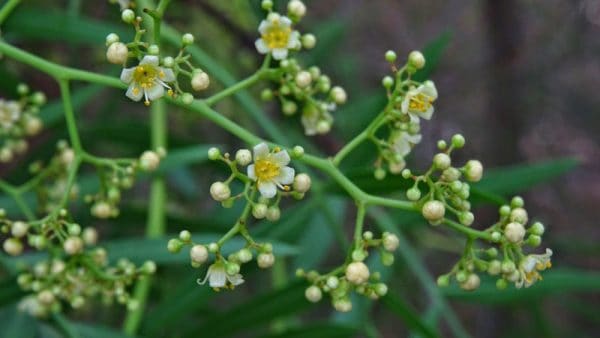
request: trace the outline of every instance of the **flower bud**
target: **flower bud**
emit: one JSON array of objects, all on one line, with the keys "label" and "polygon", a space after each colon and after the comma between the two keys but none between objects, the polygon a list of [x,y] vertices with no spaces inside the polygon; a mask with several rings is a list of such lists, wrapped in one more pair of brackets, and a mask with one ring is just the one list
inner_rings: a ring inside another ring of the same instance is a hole
[{"label": "flower bud", "polygon": [[111,33],[106,36],[106,45],[109,46],[114,43],[119,41],[119,37],[118,35],[114,33]]},{"label": "flower bud", "polygon": [[296,113],[298,108],[297,104],[295,102],[291,101],[285,101],[282,106],[282,110],[285,115],[290,116]]},{"label": "flower bud", "polygon": [[521,208],[524,206],[524,202],[523,198],[519,196],[515,196],[511,201],[511,203],[510,203],[512,208]]},{"label": "flower bud", "polygon": [[526,224],[528,220],[528,214],[526,210],[522,208],[518,207],[519,208],[516,208],[511,211],[509,219],[513,222],[517,222],[522,224]]},{"label": "flower bud", "polygon": [[366,264],[362,262],[351,262],[346,268],[345,275],[348,281],[356,285],[362,284],[368,281],[370,274],[369,270]]},{"label": "flower bud", "polygon": [[311,185],[311,180],[310,176],[304,173],[299,173],[301,174],[296,175],[294,179],[293,186],[294,190],[301,193],[305,193],[310,189]]},{"label": "flower bud", "polygon": [[435,222],[439,221],[444,217],[445,213],[445,208],[442,202],[436,200],[432,200],[425,203],[422,208],[422,214],[424,218],[431,222]]},{"label": "flower bud", "polygon": [[415,185],[415,187],[408,189],[406,193],[407,198],[412,201],[416,201],[420,199],[421,195],[421,193],[419,189]]},{"label": "flower bud", "polygon": [[347,95],[346,91],[340,86],[336,86],[331,89],[330,95],[334,102],[339,105],[346,103],[347,99]]},{"label": "flower bud", "polygon": [[502,272],[506,274],[509,274],[515,271],[516,267],[514,262],[512,261],[505,261],[502,263],[501,270]]},{"label": "flower bud", "polygon": [[208,252],[207,248],[203,245],[194,245],[190,250],[190,257],[192,261],[198,264],[202,264],[206,262],[208,258]]},{"label": "flower bud", "polygon": [[512,243],[518,243],[522,241],[525,235],[525,230],[524,226],[520,223],[514,222],[510,222],[512,223],[507,224],[505,230],[504,228],[504,233],[507,239]]},{"label": "flower bud", "polygon": [[315,47],[316,43],[316,37],[312,34],[305,34],[301,37],[301,41],[303,48],[307,49],[311,49]]},{"label": "flower bud", "polygon": [[443,153],[439,153],[434,156],[433,161],[434,166],[438,169],[443,170],[444,170],[450,167],[451,163],[451,159],[447,154]]},{"label": "flower bud", "polygon": [[132,23],[135,19],[135,13],[130,9],[126,9],[122,11],[121,16],[122,20],[126,23]]},{"label": "flower bud", "polygon": [[206,72],[197,70],[196,72],[195,70],[192,76],[191,83],[192,88],[196,91],[201,91],[207,89],[210,84],[210,79],[207,73]]},{"label": "flower bud", "polygon": [[463,135],[459,134],[456,134],[452,136],[451,142],[453,147],[458,149],[462,148],[465,144],[466,141]]},{"label": "flower bud", "polygon": [[545,229],[543,224],[539,222],[535,222],[531,227],[530,230],[532,234],[540,236],[544,235]]},{"label": "flower bud", "polygon": [[91,210],[91,214],[96,217],[102,219],[106,219],[112,216],[112,207],[106,202],[102,201],[98,201],[92,206]]},{"label": "flower bud", "polygon": [[72,236],[73,237],[69,237],[64,241],[63,246],[64,251],[69,255],[73,255],[81,252],[83,249],[84,244],[81,238]]},{"label": "flower bud", "polygon": [[97,230],[91,227],[88,227],[83,230],[82,236],[83,240],[86,245],[96,245],[98,239],[98,235]]},{"label": "flower bud", "polygon": [[164,67],[171,68],[175,65],[175,61],[173,57],[169,56],[168,56],[164,58],[162,62]]},{"label": "flower bud", "polygon": [[387,62],[394,63],[396,61],[397,57],[396,53],[393,51],[392,50],[388,50],[385,54],[385,59]]},{"label": "flower bud", "polygon": [[448,275],[442,275],[438,277],[436,282],[439,287],[445,287],[449,285],[450,279]]},{"label": "flower bud", "polygon": [[326,284],[331,290],[336,289],[339,285],[339,279],[335,276],[331,276],[326,280]]},{"label": "flower bud", "polygon": [[36,117],[30,117],[25,120],[25,122],[24,129],[26,134],[30,136],[37,135],[42,128],[43,125],[42,120]]},{"label": "flower bud", "polygon": [[333,301],[333,305],[335,309],[336,310],[340,312],[348,312],[352,310],[352,304],[350,300],[346,298],[341,298],[343,299],[337,299]]},{"label": "flower bud", "polygon": [[153,55],[159,55],[160,51],[159,45],[153,44],[148,47],[148,54]]},{"label": "flower bud", "polygon": [[314,285],[309,287],[308,287],[305,292],[305,296],[307,300],[313,303],[320,301],[322,297],[322,293],[320,288]]},{"label": "flower bud", "polygon": [[211,147],[208,151],[208,158],[211,160],[216,160],[220,158],[221,154],[219,149],[215,147]]},{"label": "flower bud", "polygon": [[474,221],[474,216],[472,212],[463,212],[458,215],[459,221],[462,224],[466,226],[471,226]]},{"label": "flower bud", "polygon": [[384,233],[383,236],[382,243],[383,241],[383,246],[387,251],[391,252],[396,251],[399,245],[399,238],[394,234],[388,233]]},{"label": "flower bud", "polygon": [[148,172],[153,171],[157,169],[160,163],[160,158],[156,152],[152,151],[144,151],[140,157],[139,161],[140,167],[143,171],[147,171]]},{"label": "flower bud", "polygon": [[500,261],[496,260],[492,260],[488,266],[487,271],[490,275],[495,275],[499,274],[502,270],[502,264]]},{"label": "flower bud", "polygon": [[107,60],[111,63],[120,65],[125,63],[128,57],[128,53],[129,51],[127,47],[124,43],[118,42],[113,42],[108,48],[106,54]]},{"label": "flower bud", "polygon": [[479,275],[471,273],[464,282],[460,284],[460,287],[465,290],[470,291],[476,290],[480,285],[480,280]]},{"label": "flower bud", "polygon": [[229,186],[223,182],[217,181],[212,184],[210,188],[210,193],[212,198],[216,201],[223,201],[229,199],[231,195],[231,192]]},{"label": "flower bud", "polygon": [[312,78],[311,74],[307,71],[300,71],[295,77],[295,82],[297,86],[301,88],[305,88],[309,86],[312,82]]},{"label": "flower bud", "polygon": [[304,148],[301,146],[297,145],[295,146],[294,146],[291,152],[291,156],[294,158],[301,158],[304,154]]},{"label": "flower bud", "polygon": [[302,1],[298,0],[291,0],[288,4],[287,10],[290,15],[297,18],[302,18],[306,13],[306,7],[304,3]]},{"label": "flower bud", "polygon": [[20,238],[24,237],[27,233],[29,228],[28,224],[22,221],[17,221],[12,224],[11,229],[11,233],[14,237],[19,238]]},{"label": "flower bud", "polygon": [[194,36],[190,33],[185,33],[182,37],[182,43],[185,47],[185,45],[190,45],[194,43]]},{"label": "flower bud", "polygon": [[246,263],[252,260],[253,256],[251,251],[249,249],[245,248],[244,248],[240,250],[236,253],[238,260],[242,263]]},{"label": "flower bud", "polygon": [[155,273],[157,268],[156,263],[152,261],[147,261],[142,265],[141,269],[143,273],[150,275]]},{"label": "flower bud", "polygon": [[272,206],[267,209],[267,211],[266,216],[267,220],[274,222],[279,220],[281,215],[280,209],[276,206]]},{"label": "flower bud", "polygon": [[448,168],[442,172],[442,174],[441,179],[446,182],[453,182],[459,179],[461,175],[460,171],[458,169],[454,168]]},{"label": "flower bud", "polygon": [[259,267],[264,269],[269,268],[274,264],[275,260],[275,256],[271,253],[262,253],[258,255],[257,259],[257,263]]},{"label": "flower bud", "polygon": [[391,88],[393,86],[394,82],[393,78],[389,76],[385,76],[382,81],[382,85],[386,88]]},{"label": "flower bud", "polygon": [[181,99],[184,104],[188,105],[192,104],[194,100],[194,96],[192,94],[188,93],[185,93],[181,95]]},{"label": "flower bud", "polygon": [[423,68],[426,62],[425,58],[421,52],[419,51],[413,51],[408,55],[408,60],[409,64],[413,66],[417,69],[419,69]]},{"label": "flower bud", "polygon": [[238,164],[242,166],[246,166],[252,162],[252,156],[251,152],[247,149],[241,149],[236,152],[235,159]]},{"label": "flower bud", "polygon": [[50,305],[54,302],[55,298],[54,294],[49,290],[44,290],[39,293],[38,292],[37,298],[39,302],[45,305]]},{"label": "flower bud", "polygon": [[258,203],[254,205],[252,209],[252,215],[257,219],[262,219],[266,217],[268,209],[267,205],[262,203]]},{"label": "flower bud", "polygon": [[14,238],[8,238],[8,239],[4,241],[3,246],[4,251],[8,253],[9,255],[13,256],[17,256],[21,254],[23,250],[23,246],[21,242],[18,239]]},{"label": "flower bud", "polygon": [[466,179],[471,182],[477,182],[481,180],[483,173],[483,167],[480,161],[476,160],[471,160],[466,163],[465,168],[464,174]]}]

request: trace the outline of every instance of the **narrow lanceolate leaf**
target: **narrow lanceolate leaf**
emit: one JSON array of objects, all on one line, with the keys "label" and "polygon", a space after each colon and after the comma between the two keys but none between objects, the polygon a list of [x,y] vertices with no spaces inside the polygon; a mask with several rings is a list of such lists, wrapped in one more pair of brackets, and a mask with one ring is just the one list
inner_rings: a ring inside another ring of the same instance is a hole
[{"label": "narrow lanceolate leaf", "polygon": [[486,192],[505,196],[525,191],[538,184],[547,182],[559,176],[568,172],[576,167],[578,163],[577,159],[568,158],[553,160],[531,164],[522,164],[510,167],[490,169],[486,172],[482,181],[473,186],[477,189]]},{"label": "narrow lanceolate leaf", "polygon": [[387,308],[400,317],[405,325],[412,331],[417,333],[423,337],[428,337],[433,338],[438,336],[434,329],[424,322],[420,315],[398,296],[392,293],[390,293],[382,299],[382,302]]},{"label": "narrow lanceolate leaf", "polygon": [[254,297],[247,302],[232,308],[231,310],[205,318],[204,324],[197,328],[191,329],[189,333],[181,335],[184,337],[196,337],[199,332],[210,332],[211,337],[229,337],[238,332],[243,332],[247,334],[253,329],[271,322],[272,320],[296,313],[300,313],[313,305],[305,299],[304,294],[305,283],[304,282],[293,283],[283,288]]}]

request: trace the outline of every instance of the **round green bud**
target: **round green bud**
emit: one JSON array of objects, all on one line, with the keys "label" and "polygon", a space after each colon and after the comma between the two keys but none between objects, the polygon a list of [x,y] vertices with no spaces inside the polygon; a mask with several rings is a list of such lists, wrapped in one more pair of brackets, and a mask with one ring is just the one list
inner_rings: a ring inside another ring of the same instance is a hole
[{"label": "round green bud", "polygon": [[536,235],[541,236],[544,234],[545,230],[545,228],[543,224],[539,222],[535,222],[530,228],[529,230],[532,234]]},{"label": "round green bud", "polygon": [[219,149],[215,147],[211,147],[208,151],[208,158],[211,160],[216,160],[220,158],[221,154]]},{"label": "round green bud", "polygon": [[183,245],[180,240],[176,239],[170,239],[168,242],[167,247],[168,251],[172,253],[178,253],[181,249]]},{"label": "round green bud", "polygon": [[263,0],[261,4],[262,9],[265,10],[269,11],[272,10],[273,6],[273,1],[271,0]]},{"label": "round green bud", "polygon": [[126,23],[132,23],[135,19],[135,13],[130,9],[126,9],[122,11],[121,16],[122,20]]},{"label": "round green bud", "polygon": [[491,240],[494,242],[499,242],[501,240],[502,236],[501,232],[495,231],[491,233]]},{"label": "round green bud", "polygon": [[454,134],[456,135],[453,135],[451,140],[452,144],[453,147],[458,149],[462,148],[465,144],[465,139],[463,135],[459,134]]},{"label": "round green bud", "polygon": [[444,153],[439,153],[435,155],[433,159],[433,163],[436,168],[440,170],[444,170],[450,167],[451,163],[451,157]]},{"label": "round green bud", "polygon": [[304,34],[301,39],[302,46],[306,49],[311,49],[315,47],[316,43],[316,37],[312,34]]},{"label": "round green bud", "polygon": [[322,297],[322,293],[320,288],[314,285],[311,285],[313,286],[308,287],[305,292],[305,296],[307,300],[313,303],[320,301]]},{"label": "round green bud", "polygon": [[385,296],[387,294],[388,290],[388,288],[386,284],[382,283],[378,283],[374,286],[374,290],[377,295],[381,297]]},{"label": "round green bud", "polygon": [[193,44],[194,42],[194,36],[190,33],[185,33],[182,37],[182,43],[184,46]]},{"label": "round green bud", "polygon": [[536,247],[540,246],[542,240],[540,236],[532,234],[528,237],[527,242],[531,247]]},{"label": "round green bud", "polygon": [[389,76],[385,76],[382,81],[383,86],[388,89],[392,87],[394,83],[394,82],[393,78]]},{"label": "round green bud", "polygon": [[260,96],[262,101],[269,101],[273,99],[274,95],[272,90],[270,89],[263,89]]},{"label": "round green bud", "polygon": [[208,251],[211,253],[215,253],[219,251],[219,245],[216,243],[213,242],[208,244]]},{"label": "round green bud", "polygon": [[106,45],[108,46],[114,43],[119,41],[119,37],[118,35],[114,33],[111,33],[106,36]]},{"label": "round green bud", "polygon": [[367,256],[367,252],[361,249],[357,249],[352,252],[352,260],[355,261],[363,261]]},{"label": "round green bud", "polygon": [[295,158],[300,158],[304,155],[305,151],[303,147],[298,145],[296,146],[294,146],[291,152],[292,157]]},{"label": "round green bud", "polygon": [[461,212],[458,217],[460,223],[466,226],[471,226],[474,221],[474,217],[473,213],[469,212]]},{"label": "round green bud", "polygon": [[404,179],[408,179],[411,178],[412,174],[411,170],[409,169],[403,169],[401,173],[401,175]]},{"label": "round green bud", "polygon": [[504,205],[500,207],[499,212],[500,216],[506,217],[507,216],[510,214],[511,209],[508,205]]},{"label": "round green bud", "polygon": [[158,55],[160,53],[160,49],[159,49],[158,45],[153,44],[148,47],[148,53],[151,55]]},{"label": "round green bud", "polygon": [[497,279],[496,285],[497,289],[502,290],[506,289],[508,285],[508,282],[504,279],[499,279],[498,281]]},{"label": "round green bud", "polygon": [[235,263],[229,262],[227,262],[226,267],[226,273],[229,275],[234,275],[240,272],[240,265]]},{"label": "round green bud", "polygon": [[20,95],[25,95],[29,93],[29,87],[25,84],[22,83],[17,86],[17,93]]},{"label": "round green bud", "polygon": [[191,233],[187,230],[182,230],[179,234],[179,239],[184,242],[186,242],[190,241],[191,237]]},{"label": "round green bud", "polygon": [[294,115],[297,111],[298,108],[296,103],[292,101],[285,101],[282,106],[282,110],[285,115],[289,116]]},{"label": "round green bud", "polygon": [[383,180],[386,176],[386,171],[382,168],[376,168],[374,172],[374,177],[378,180]]},{"label": "round green bud", "polygon": [[462,270],[458,272],[457,271],[455,279],[460,283],[464,283],[467,279],[468,277],[468,273],[466,271]]},{"label": "round green bud", "polygon": [[396,53],[394,51],[390,50],[388,50],[385,54],[385,58],[387,62],[394,63],[396,61],[397,57]]},{"label": "round green bud", "polygon": [[419,51],[412,51],[409,55],[408,60],[409,64],[413,66],[417,69],[420,69],[424,67],[426,62],[424,55]]},{"label": "round green bud", "polygon": [[495,248],[490,248],[486,250],[486,254],[490,257],[493,258],[497,256],[498,254],[498,250]]},{"label": "round green bud", "polygon": [[502,262],[502,266],[501,268],[503,273],[508,274],[512,273],[516,268],[515,263],[512,261],[507,261],[509,260]]},{"label": "round green bud", "polygon": [[511,201],[511,207],[514,208],[521,208],[524,206],[524,202],[523,198],[519,196],[515,196]]},{"label": "round green bud", "polygon": [[448,275],[442,275],[437,278],[437,285],[440,287],[445,287],[449,285],[450,279]]},{"label": "round green bud", "polygon": [[183,93],[185,94],[181,95],[182,102],[187,105],[188,105],[192,104],[194,100],[194,96],[192,94],[188,93]]},{"label": "round green bud", "polygon": [[36,105],[40,106],[45,104],[47,100],[45,94],[41,92],[36,92],[32,95],[31,100],[35,105]]},{"label": "round green bud", "polygon": [[439,150],[445,150],[447,148],[447,144],[444,140],[440,140],[437,142],[437,146]]},{"label": "round green bud", "polygon": [[391,266],[394,262],[394,254],[386,251],[382,251],[380,256],[382,264],[385,266]]},{"label": "round green bud", "polygon": [[416,201],[420,199],[421,195],[421,193],[419,189],[415,186],[415,187],[408,189],[406,193],[407,198],[412,201]]}]

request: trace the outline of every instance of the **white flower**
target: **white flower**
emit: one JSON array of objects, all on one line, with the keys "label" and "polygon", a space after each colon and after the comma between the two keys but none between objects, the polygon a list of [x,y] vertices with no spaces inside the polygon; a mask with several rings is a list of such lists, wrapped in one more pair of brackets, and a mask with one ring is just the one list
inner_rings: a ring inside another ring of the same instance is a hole
[{"label": "white flower", "polygon": [[411,122],[418,122],[419,118],[430,119],[434,111],[433,103],[438,97],[437,89],[432,81],[427,81],[415,89],[412,89],[408,91],[401,104],[401,108],[402,112],[409,115],[411,119]]},{"label": "white flower", "polygon": [[209,267],[206,275],[203,281],[197,280],[198,284],[204,285],[208,279],[210,287],[217,289],[225,287],[233,288],[238,285],[242,284],[244,281],[241,274],[238,273],[233,275],[229,275],[226,271],[225,266],[221,261],[217,261]]},{"label": "white flower", "polygon": [[403,157],[409,154],[412,150],[412,146],[417,144],[421,142],[422,136],[419,134],[410,134],[405,131],[400,131],[393,134],[390,142],[392,151],[397,155]]},{"label": "white flower", "polygon": [[535,283],[538,280],[542,280],[542,277],[539,272],[551,267],[551,257],[553,253],[551,249],[547,248],[545,254],[531,254],[527,256],[520,262],[519,267],[519,277],[515,284],[517,288],[521,288],[523,286],[528,287]]},{"label": "white flower", "polygon": [[286,190],[290,190],[285,185],[293,184],[295,172],[294,169],[287,166],[290,162],[290,158],[287,151],[277,149],[273,152],[269,152],[269,146],[265,143],[260,143],[254,147],[254,163],[248,166],[247,171],[249,178],[257,182],[258,189],[263,197],[267,198],[271,198],[275,196],[277,191],[277,187]]},{"label": "white flower", "polygon": [[171,93],[171,87],[166,83],[175,81],[174,73],[171,69],[165,68],[159,66],[159,60],[158,56],[150,55],[146,55],[137,66],[130,68],[123,69],[120,77],[123,82],[129,84],[126,96],[135,101],[140,101],[143,96],[145,99],[145,104],[149,105],[150,101],[158,99],[164,95],[164,88],[168,88]]},{"label": "white flower", "polygon": [[274,59],[282,60],[287,58],[289,50],[299,48],[301,44],[299,32],[291,29],[292,22],[288,17],[275,13],[271,13],[259,26],[258,30],[261,36],[260,38],[256,40],[255,45],[259,53],[264,54],[272,53]]},{"label": "white flower", "polygon": [[13,101],[6,101],[0,98],[0,125],[6,129],[11,128],[16,121],[20,118],[21,112],[21,107],[17,102]]}]

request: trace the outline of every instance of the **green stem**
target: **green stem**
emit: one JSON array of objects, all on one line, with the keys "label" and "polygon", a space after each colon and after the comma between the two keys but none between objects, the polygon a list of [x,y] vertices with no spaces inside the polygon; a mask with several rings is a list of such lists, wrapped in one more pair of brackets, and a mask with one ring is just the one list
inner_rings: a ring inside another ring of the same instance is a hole
[{"label": "green stem", "polygon": [[362,237],[363,228],[366,211],[366,207],[364,203],[359,203],[357,206],[357,211],[355,227],[354,232],[354,248],[355,250],[360,248],[360,244]]},{"label": "green stem", "polygon": [[78,132],[71,100],[69,85],[69,81],[65,79],[61,79],[58,81],[61,93],[64,109],[66,122],[70,140],[73,148],[76,154],[81,155],[83,151],[82,146]]},{"label": "green stem", "polygon": [[216,103],[223,99],[236,93],[239,91],[251,86],[260,80],[265,73],[264,70],[261,69],[245,79],[227,88],[204,100],[204,101],[208,106],[212,106]]},{"label": "green stem", "polygon": [[75,338],[80,337],[79,333],[78,333],[62,314],[56,312],[52,314],[52,318],[56,324],[64,334],[66,338]]},{"label": "green stem", "polygon": [[16,6],[20,4],[21,0],[8,0],[5,4],[0,10],[0,24],[2,24],[11,13],[13,11]]},{"label": "green stem", "polygon": [[442,222],[455,230],[456,230],[465,234],[471,238],[478,238],[483,239],[489,241],[491,241],[491,234],[481,231],[476,230],[465,226],[449,219],[445,218]]},{"label": "green stem", "polygon": [[[146,232],[146,237],[151,238],[157,238],[164,234],[165,230],[165,218],[166,186],[164,177],[160,175],[155,175],[151,181],[150,199]],[[151,285],[151,279],[149,275],[139,280],[135,287],[134,294],[134,298],[138,303],[138,307],[128,313],[124,323],[124,332],[128,335],[132,336],[136,334],[142,319]],[[151,133],[152,149],[162,147],[166,149],[167,130],[166,105],[164,100],[158,100],[153,102],[151,109]]]}]

